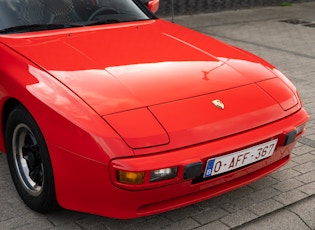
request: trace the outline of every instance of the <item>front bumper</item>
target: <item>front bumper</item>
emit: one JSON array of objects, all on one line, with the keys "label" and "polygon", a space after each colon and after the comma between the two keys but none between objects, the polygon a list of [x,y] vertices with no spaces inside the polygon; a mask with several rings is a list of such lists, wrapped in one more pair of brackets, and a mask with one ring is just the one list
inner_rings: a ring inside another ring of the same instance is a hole
[{"label": "front bumper", "polygon": [[[72,172],[68,179],[62,178],[68,183],[58,187],[58,178],[56,184],[58,201],[64,208],[80,211],[121,219],[141,217],[167,211],[202,201],[243,186],[265,176],[281,167],[289,161],[292,150],[303,131],[301,131],[291,143],[286,143],[287,135],[298,127],[306,123],[308,116],[306,111],[302,109],[295,114],[270,124],[243,133],[185,148],[149,155],[126,158],[113,159],[108,166],[100,163],[87,160],[67,153],[69,160],[78,166]],[[227,154],[271,140],[278,138],[278,143],[274,153],[271,157],[233,171],[208,179],[200,177],[189,179],[184,179],[184,170],[185,166],[195,162],[202,162],[204,171],[207,159],[222,155]],[[176,178],[160,182],[149,183],[142,185],[130,185],[117,182],[115,170],[122,169],[133,171],[148,171],[177,165],[179,169]],[[85,180],[90,182],[87,184],[83,184]],[[109,168],[109,173],[104,169]],[[83,167],[90,170],[82,170]],[[63,173],[63,177],[68,175]],[[65,160],[65,154],[62,159]]]}]

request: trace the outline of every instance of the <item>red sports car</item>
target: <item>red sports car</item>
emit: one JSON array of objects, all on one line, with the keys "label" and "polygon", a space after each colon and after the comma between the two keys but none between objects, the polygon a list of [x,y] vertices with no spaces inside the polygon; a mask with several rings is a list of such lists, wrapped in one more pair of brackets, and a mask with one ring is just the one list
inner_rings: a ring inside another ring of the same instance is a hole
[{"label": "red sports car", "polygon": [[195,203],[243,186],[269,174],[289,161],[291,152],[298,138],[302,135],[308,116],[292,83],[272,65],[252,54],[199,33],[157,18],[153,13],[158,9],[159,1],[121,0],[0,0],[0,113],[1,117],[0,150],[7,153],[8,162],[13,181],[22,200],[32,209],[43,213],[54,210],[58,207],[117,218],[133,218],[159,213]]}]

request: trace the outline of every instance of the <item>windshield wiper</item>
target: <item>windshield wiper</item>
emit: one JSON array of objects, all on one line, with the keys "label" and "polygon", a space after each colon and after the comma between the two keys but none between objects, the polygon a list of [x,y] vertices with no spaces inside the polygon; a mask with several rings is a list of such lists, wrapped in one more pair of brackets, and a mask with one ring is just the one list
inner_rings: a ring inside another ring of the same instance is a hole
[{"label": "windshield wiper", "polygon": [[103,20],[89,21],[85,22],[85,26],[100,25],[105,24],[109,24],[122,22],[121,20],[117,19],[107,19]]},{"label": "windshield wiper", "polygon": [[45,30],[49,30],[67,28],[78,27],[83,26],[80,24],[32,24],[28,25],[21,25],[7,28],[0,30],[0,34],[18,33],[29,32]]}]

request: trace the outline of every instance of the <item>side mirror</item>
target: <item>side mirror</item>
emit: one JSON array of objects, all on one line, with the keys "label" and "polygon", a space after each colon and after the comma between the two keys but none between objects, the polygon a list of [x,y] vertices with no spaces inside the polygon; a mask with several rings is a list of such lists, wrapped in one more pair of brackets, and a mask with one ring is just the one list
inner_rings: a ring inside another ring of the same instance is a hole
[{"label": "side mirror", "polygon": [[151,12],[156,13],[158,11],[159,7],[159,5],[160,1],[158,0],[141,0],[148,8]]},{"label": "side mirror", "polygon": [[160,0],[159,2],[159,0],[151,0],[147,3],[149,4],[147,5],[150,11],[153,11],[151,12],[156,13],[158,11],[159,7]]}]

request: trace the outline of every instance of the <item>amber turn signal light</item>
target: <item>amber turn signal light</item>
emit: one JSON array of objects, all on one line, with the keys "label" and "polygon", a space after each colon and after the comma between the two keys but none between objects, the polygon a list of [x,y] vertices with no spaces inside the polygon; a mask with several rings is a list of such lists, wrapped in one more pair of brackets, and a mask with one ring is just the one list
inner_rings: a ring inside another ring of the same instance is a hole
[{"label": "amber turn signal light", "polygon": [[145,173],[143,172],[130,172],[119,170],[117,172],[117,181],[121,183],[128,184],[143,184],[144,182],[144,177]]}]

